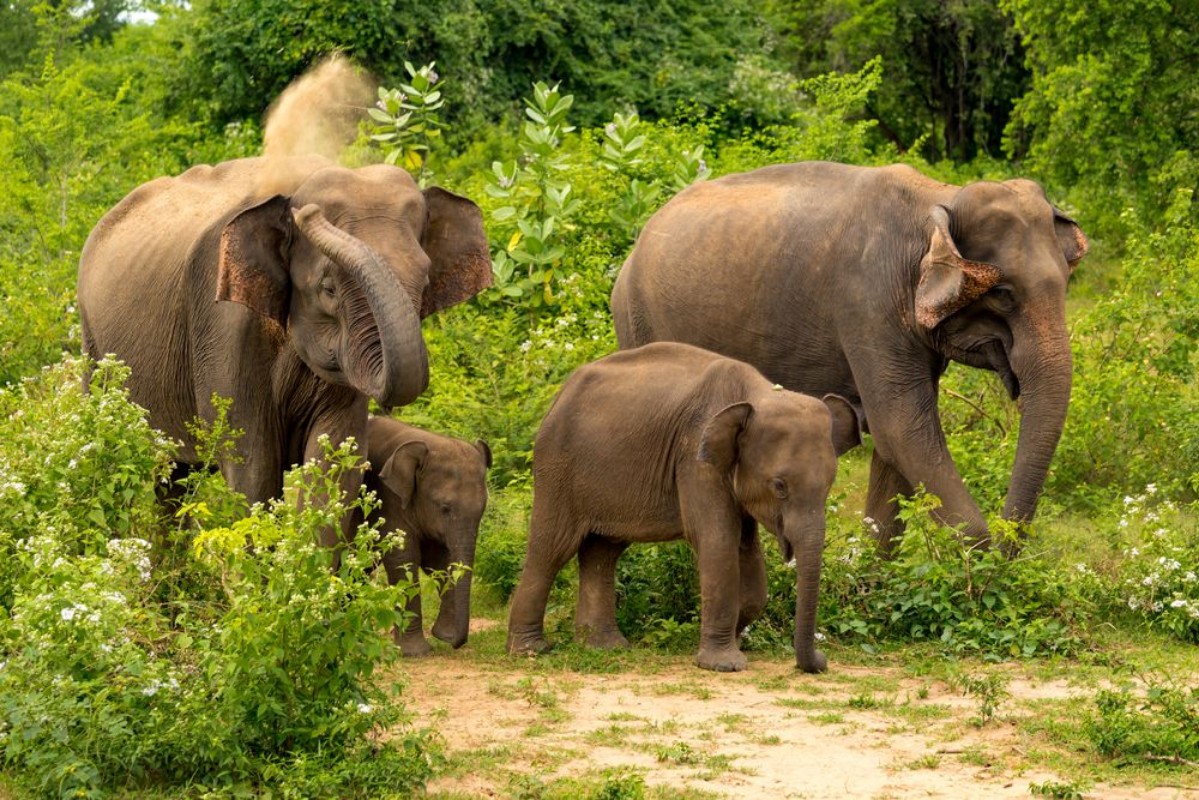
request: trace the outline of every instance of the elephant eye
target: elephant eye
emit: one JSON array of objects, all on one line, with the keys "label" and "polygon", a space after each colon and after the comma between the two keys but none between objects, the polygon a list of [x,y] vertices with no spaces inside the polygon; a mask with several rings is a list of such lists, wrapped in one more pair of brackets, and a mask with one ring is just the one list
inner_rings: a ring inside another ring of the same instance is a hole
[{"label": "elephant eye", "polygon": [[768,482],[771,489],[778,499],[786,499],[788,495],[788,487],[785,480],[781,478],[775,477],[769,480]]},{"label": "elephant eye", "polygon": [[442,514],[448,516],[452,514],[452,508],[451,504],[447,502],[440,503],[439,509]]},{"label": "elephant eye", "polygon": [[996,286],[990,290],[989,295],[1000,310],[1007,311],[1014,309],[1017,305],[1015,295],[1011,287],[1007,285],[1002,284]]},{"label": "elephant eye", "polygon": [[335,296],[336,292],[336,287],[334,283],[331,279],[325,278],[320,285],[321,291],[328,296]]}]

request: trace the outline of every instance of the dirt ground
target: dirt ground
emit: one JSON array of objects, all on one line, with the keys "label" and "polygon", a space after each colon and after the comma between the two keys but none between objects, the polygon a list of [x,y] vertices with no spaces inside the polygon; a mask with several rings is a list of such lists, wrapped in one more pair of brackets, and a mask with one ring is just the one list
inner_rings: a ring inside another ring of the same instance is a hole
[{"label": "dirt ground", "polygon": [[[509,661],[499,665],[443,653],[406,664],[406,705],[441,731],[455,765],[453,777],[441,777],[428,789],[473,797],[511,797],[513,775],[530,774],[545,780],[580,776],[617,766],[641,771],[648,785],[666,784],[734,798],[1029,798],[1031,784],[1069,783],[1051,772],[1026,768],[1028,745],[1015,722],[1032,705],[1087,693],[1062,681],[1038,683],[1016,673],[1006,680],[1007,697],[987,724],[977,724],[981,701],[941,682],[901,677],[898,672],[834,664],[828,674],[817,676],[798,674],[789,663],[751,658],[749,671],[719,675],[694,668],[684,656],[660,670],[601,674],[538,670],[532,662]],[[1180,784],[1199,785],[1198,775],[1177,785],[1148,787],[1085,786],[1085,797],[1118,800],[1199,800],[1199,791]]]}]

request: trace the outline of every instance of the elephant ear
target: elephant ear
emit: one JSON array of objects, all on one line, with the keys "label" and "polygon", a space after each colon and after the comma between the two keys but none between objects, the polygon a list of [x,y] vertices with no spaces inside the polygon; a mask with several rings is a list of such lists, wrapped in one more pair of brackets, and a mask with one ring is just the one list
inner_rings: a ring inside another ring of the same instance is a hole
[{"label": "elephant ear", "polygon": [[286,324],[291,288],[288,266],[288,254],[293,228],[289,199],[281,195],[276,195],[236,214],[223,228],[220,237],[216,300],[237,302],[282,325]]},{"label": "elephant ear", "polygon": [[471,298],[492,284],[492,267],[488,242],[484,231],[481,212],[476,203],[434,186],[424,190],[428,217],[421,245],[431,262],[428,284],[423,295],[420,313],[422,318]]},{"label": "elephant ear", "polygon": [[702,433],[697,456],[699,460],[710,464],[723,474],[730,474],[737,460],[739,447],[739,436],[745,429],[753,413],[753,408],[750,403],[742,401],[726,406],[707,422]]},{"label": "elephant ear", "polygon": [[419,441],[408,441],[398,446],[379,471],[379,480],[400,498],[402,509],[408,509],[416,489],[417,475],[428,455],[428,445]]},{"label": "elephant ear", "polygon": [[1054,225],[1056,235],[1071,274],[1081,260],[1089,251],[1090,247],[1088,239],[1078,224],[1059,210],[1054,207]]},{"label": "elephant ear", "polygon": [[484,461],[485,469],[489,469],[492,467],[493,461],[492,453],[486,441],[480,438],[475,441],[475,447],[481,455]]},{"label": "elephant ear", "polygon": [[963,259],[950,233],[948,209],[937,204],[930,212],[932,230],[929,249],[920,263],[920,275],[915,298],[916,321],[927,330],[932,330],[949,316],[973,302],[995,286],[1003,276],[995,265]]},{"label": "elephant ear", "polygon": [[830,393],[824,395],[822,399],[832,416],[832,438],[835,451],[838,457],[861,443],[860,431],[864,429],[862,409],[841,395]]}]

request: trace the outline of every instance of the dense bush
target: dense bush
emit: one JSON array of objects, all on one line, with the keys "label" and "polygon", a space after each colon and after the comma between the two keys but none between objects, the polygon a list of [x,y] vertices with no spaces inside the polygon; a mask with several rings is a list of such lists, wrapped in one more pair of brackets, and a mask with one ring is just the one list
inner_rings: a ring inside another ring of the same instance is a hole
[{"label": "dense bush", "polygon": [[129,402],[121,385],[126,370],[113,362],[97,364],[86,395],[80,390],[87,365],[76,360],[0,395],[4,429],[0,442],[0,463],[5,463],[0,523],[4,587],[0,632],[0,758],[29,790],[43,796],[97,797],[112,789],[157,784],[276,787],[285,796],[403,796],[426,781],[439,750],[427,732],[406,729],[398,696],[380,672],[397,654],[383,631],[403,621],[398,610],[414,588],[405,582],[391,588],[371,575],[387,542],[367,527],[340,554],[340,568],[331,573],[333,551],[316,546],[318,532],[367,500],[339,496],[338,473],[359,467],[348,447],[328,452],[329,470],[309,463],[288,475],[286,498],[238,520],[221,518],[228,492],[217,474],[195,473],[186,488],[178,527],[159,517],[154,493],[165,481],[172,447],[145,423],[144,411]]}]

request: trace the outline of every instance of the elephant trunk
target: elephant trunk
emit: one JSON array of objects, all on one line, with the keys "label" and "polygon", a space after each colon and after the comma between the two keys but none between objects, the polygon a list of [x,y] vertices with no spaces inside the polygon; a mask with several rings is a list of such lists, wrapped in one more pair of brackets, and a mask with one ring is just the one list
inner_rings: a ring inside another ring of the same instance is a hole
[{"label": "elephant trunk", "polygon": [[456,649],[462,646],[467,640],[470,620],[470,598],[473,569],[474,547],[456,545],[450,547],[449,560],[451,564],[462,564],[467,568],[448,593],[443,596],[440,612],[432,630],[434,637],[446,642]]},{"label": "elephant trunk", "polygon": [[824,672],[827,667],[826,657],[815,646],[817,606],[825,535],[825,519],[824,508],[807,513],[796,519],[793,525],[785,525],[785,530],[794,552],[796,567],[796,599],[794,645],[797,667],[808,673]]},{"label": "elephant trunk", "polygon": [[1025,522],[1032,518],[1066,419],[1071,390],[1072,364],[1069,342],[1063,322],[1050,327],[1051,333],[1039,333],[1035,328],[1022,337],[1017,330],[1010,358],[1012,368],[1019,380],[1021,393],[1021,423],[1014,465],[1003,517],[1018,522]]},{"label": "elephant trunk", "polygon": [[409,404],[428,387],[428,355],[421,333],[420,318],[405,287],[382,257],[363,242],[329,223],[317,205],[310,204],[293,213],[299,229],[322,253],[341,268],[350,290],[344,292],[349,332],[347,350],[343,355],[342,365],[351,385],[375,399],[382,406],[387,408]]}]

